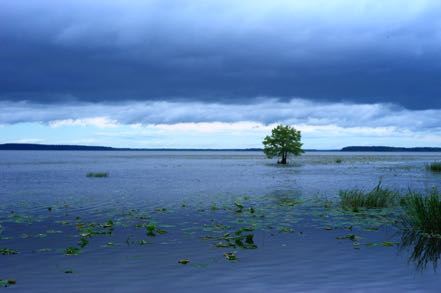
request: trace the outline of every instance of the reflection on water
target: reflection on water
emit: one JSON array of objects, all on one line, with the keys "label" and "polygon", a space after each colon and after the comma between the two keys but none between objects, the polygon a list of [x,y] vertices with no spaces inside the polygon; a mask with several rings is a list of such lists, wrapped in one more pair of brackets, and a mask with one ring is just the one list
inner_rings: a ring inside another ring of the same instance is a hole
[{"label": "reflection on water", "polygon": [[403,232],[401,239],[401,243],[400,248],[412,251],[409,257],[409,262],[413,262],[416,266],[419,271],[426,270],[427,266],[431,264],[435,272],[441,255],[441,238],[437,237],[432,237],[410,230],[408,230]]}]

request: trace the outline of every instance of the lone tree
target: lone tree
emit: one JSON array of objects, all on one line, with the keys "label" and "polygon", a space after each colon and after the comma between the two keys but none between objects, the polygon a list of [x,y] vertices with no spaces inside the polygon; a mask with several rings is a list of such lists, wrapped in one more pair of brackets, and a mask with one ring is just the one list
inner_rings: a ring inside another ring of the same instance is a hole
[{"label": "lone tree", "polygon": [[263,141],[265,155],[269,158],[277,157],[281,158],[278,161],[279,164],[287,164],[287,159],[289,154],[293,154],[294,156],[298,156],[303,153],[301,139],[301,132],[292,127],[288,125],[279,125],[272,130],[271,136],[266,136]]}]

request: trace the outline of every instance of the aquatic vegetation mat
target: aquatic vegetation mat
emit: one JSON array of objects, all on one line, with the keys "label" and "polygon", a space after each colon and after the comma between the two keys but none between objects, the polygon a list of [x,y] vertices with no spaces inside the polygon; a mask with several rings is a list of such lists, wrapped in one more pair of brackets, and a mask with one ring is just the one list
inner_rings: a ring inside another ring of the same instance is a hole
[{"label": "aquatic vegetation mat", "polygon": [[[127,259],[138,260],[149,255],[144,252],[153,247],[161,246],[177,250],[185,243],[189,246],[204,247],[209,254],[192,254],[187,251],[172,259],[173,265],[200,268],[217,262],[230,263],[248,262],[259,255],[259,251],[268,243],[277,242],[281,239],[299,240],[312,233],[328,233],[330,241],[334,241],[345,249],[367,250],[372,249],[391,249],[398,247],[416,245],[411,259],[419,265],[438,261],[440,249],[432,247],[434,240],[410,240],[406,238],[400,239],[398,223],[406,216],[410,227],[420,227],[413,230],[422,232],[427,218],[436,213],[430,209],[434,207],[439,208],[439,194],[432,193],[427,199],[414,196],[405,197],[405,205],[378,204],[379,200],[368,199],[369,204],[362,204],[358,210],[342,206],[341,202],[323,197],[304,199],[292,193],[277,193],[261,196],[219,197],[212,201],[189,201],[168,205],[160,204],[136,207],[117,206],[107,207],[91,212],[79,205],[62,203],[52,204],[50,212],[46,207],[37,209],[38,213],[25,213],[26,209],[19,209],[11,215],[4,214],[0,219],[0,235],[3,239],[0,251],[0,258],[14,258],[31,253],[64,258],[68,261],[74,261],[104,251],[108,253],[126,251]],[[81,274],[81,270],[69,263],[59,270],[61,274]],[[385,194],[395,201],[396,193],[377,189],[372,192]],[[396,237],[384,237],[386,228],[397,232]],[[439,230],[428,229],[424,232],[434,236]],[[420,206],[428,210],[421,219]],[[439,222],[435,221],[429,225],[437,226]],[[132,250],[138,254],[129,254]],[[426,246],[431,248],[426,253]],[[430,203],[436,199],[437,204]]]}]

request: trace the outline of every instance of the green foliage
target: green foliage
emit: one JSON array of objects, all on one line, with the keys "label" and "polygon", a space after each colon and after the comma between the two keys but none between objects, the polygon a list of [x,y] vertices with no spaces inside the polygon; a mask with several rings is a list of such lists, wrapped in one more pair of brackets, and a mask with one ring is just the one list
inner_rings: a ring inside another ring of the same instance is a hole
[{"label": "green foliage", "polygon": [[434,162],[428,165],[428,169],[432,171],[433,172],[441,172],[441,162]]},{"label": "green foliage", "polygon": [[335,161],[335,163],[339,164],[342,163],[342,159],[341,158],[337,158]]},{"label": "green foliage", "polygon": [[342,208],[346,209],[350,209],[355,212],[358,212],[360,208],[382,208],[389,207],[393,206],[397,204],[398,197],[398,193],[394,191],[381,187],[381,181],[373,190],[367,193],[360,190],[348,190],[340,191],[340,203]]},{"label": "green foliage", "polygon": [[279,125],[272,130],[271,136],[266,136],[263,141],[265,155],[269,158],[278,157],[280,158],[279,163],[286,164],[287,162],[288,155],[293,154],[291,155],[297,156],[301,155],[304,151],[302,149],[301,136],[301,132],[292,127],[288,125]]},{"label": "green foliage", "polygon": [[154,223],[149,223],[144,225],[146,229],[146,235],[150,237],[155,237],[157,233],[158,234],[166,234],[167,232],[168,231],[158,228],[157,225]]},{"label": "green foliage", "polygon": [[433,189],[429,195],[425,196],[416,193],[412,193],[408,196],[407,196],[403,202],[403,206],[405,211],[404,224],[407,229],[422,233],[428,237],[435,237],[441,234],[441,196],[437,189]]},{"label": "green foliage", "polygon": [[74,255],[79,255],[80,251],[80,248],[74,247],[69,247],[65,249],[65,255],[71,256]]},{"label": "green foliage", "polygon": [[177,262],[180,264],[181,264],[185,265],[189,263],[191,261],[187,259],[182,259]]},{"label": "green foliage", "polygon": [[227,253],[224,253],[225,258],[230,261],[234,261],[237,260],[237,257],[235,252],[231,252]]},{"label": "green foliage", "polygon": [[290,198],[282,198],[277,200],[278,204],[283,207],[292,207],[297,205],[301,203],[302,202],[298,199]]},{"label": "green foliage", "polygon": [[19,253],[15,250],[6,248],[1,248],[0,250],[0,254],[3,255],[14,255]]},{"label": "green foliage", "polygon": [[89,244],[89,240],[88,240],[85,238],[80,238],[79,245],[82,249],[83,248]]},{"label": "green foliage", "polygon": [[88,172],[86,176],[90,178],[101,178],[108,177],[108,173],[106,172]]},{"label": "green foliage", "polygon": [[348,235],[340,236],[336,237],[337,240],[341,240],[346,239],[353,241],[357,241],[360,240],[360,237],[354,234],[346,234]]},{"label": "green foliage", "polygon": [[0,279],[0,287],[9,287],[7,286],[15,285],[16,283],[16,281],[12,279],[6,280]]}]

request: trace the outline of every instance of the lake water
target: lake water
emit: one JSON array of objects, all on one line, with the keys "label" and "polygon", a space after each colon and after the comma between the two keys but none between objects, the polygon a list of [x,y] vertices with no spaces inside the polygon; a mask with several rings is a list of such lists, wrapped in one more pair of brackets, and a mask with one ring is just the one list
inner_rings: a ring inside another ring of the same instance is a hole
[{"label": "lake water", "polygon": [[[435,268],[436,254],[441,248],[433,247],[429,258],[419,255],[412,258],[417,242],[402,243],[403,236],[396,223],[395,211],[379,211],[373,214],[350,215],[338,208],[339,191],[356,188],[368,191],[381,182],[382,186],[404,193],[410,191],[427,192],[434,187],[441,189],[441,175],[426,170],[427,163],[441,160],[440,153],[364,153],[312,152],[292,160],[290,166],[279,166],[258,152],[135,152],[1,151],[0,159],[0,249],[11,249],[17,254],[0,255],[0,280],[14,279],[17,283],[3,289],[18,292],[233,292],[369,291],[373,292],[424,291],[440,292],[441,279]],[[88,172],[108,172],[108,178],[86,177]],[[186,264],[177,263],[184,259],[190,261]]]}]

